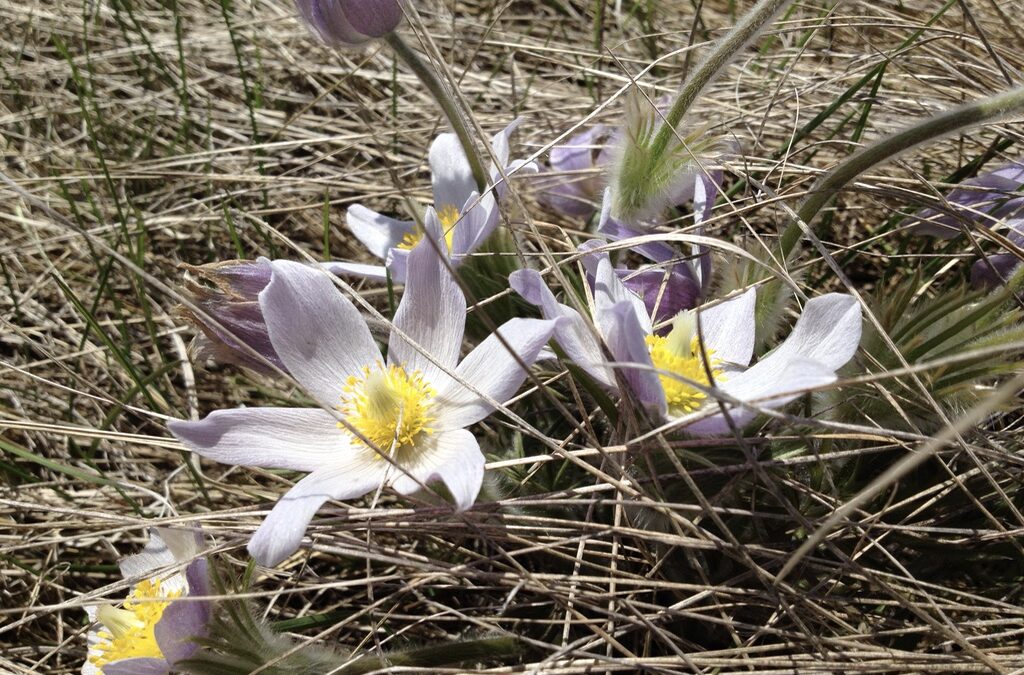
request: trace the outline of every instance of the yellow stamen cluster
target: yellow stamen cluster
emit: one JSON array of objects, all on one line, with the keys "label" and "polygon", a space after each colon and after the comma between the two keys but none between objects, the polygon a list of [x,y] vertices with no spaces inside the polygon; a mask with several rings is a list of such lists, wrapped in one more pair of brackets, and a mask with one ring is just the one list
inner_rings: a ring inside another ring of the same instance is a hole
[{"label": "yellow stamen cluster", "polygon": [[[409,374],[401,366],[393,365],[387,367],[378,362],[364,368],[360,376],[350,376],[343,387],[342,404],[339,408],[349,424],[381,451],[391,453],[415,446],[420,435],[433,433],[432,399],[437,393],[423,378],[422,372],[416,371]],[[351,435],[356,442],[363,443],[356,435],[351,433],[342,423],[337,425]]]},{"label": "yellow stamen cluster", "polygon": [[[444,237],[449,253],[452,249],[456,223],[460,220],[461,215],[458,209],[451,205],[443,205],[436,210],[438,218],[444,233]],[[406,250],[410,250],[423,239],[423,230],[417,227],[405,235],[397,247]]]},{"label": "yellow stamen cluster", "polygon": [[692,312],[683,311],[674,319],[672,331],[666,336],[649,335],[646,339],[653,365],[659,372],[659,379],[665,393],[669,414],[680,415],[693,412],[701,406],[707,395],[690,383],[708,387],[710,383],[703,359],[705,351],[716,384],[724,379],[724,372],[720,367],[722,361],[714,358],[714,351],[710,349],[701,350],[701,341],[696,333],[696,322]]},{"label": "yellow stamen cluster", "polygon": [[106,629],[97,632],[100,642],[93,647],[96,652],[88,658],[91,664],[100,669],[107,664],[129,658],[162,658],[162,653],[155,637],[155,629],[169,603],[183,593],[181,589],[170,591],[163,588],[160,579],[149,579],[141,582],[131,591],[120,609],[108,605],[98,608],[97,617]]}]

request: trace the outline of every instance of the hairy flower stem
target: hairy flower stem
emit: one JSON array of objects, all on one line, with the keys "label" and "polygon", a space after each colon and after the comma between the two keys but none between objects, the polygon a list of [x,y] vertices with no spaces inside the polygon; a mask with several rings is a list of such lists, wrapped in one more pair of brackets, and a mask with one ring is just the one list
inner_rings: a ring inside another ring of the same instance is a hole
[{"label": "hairy flower stem", "polygon": [[489,186],[483,163],[475,145],[469,128],[454,98],[437,75],[436,71],[395,32],[391,32],[383,38],[399,57],[415,74],[430,92],[444,113],[463,148],[480,193],[484,194]]},{"label": "hairy flower stem", "polygon": [[706,87],[743,48],[747,43],[760,34],[776,15],[793,0],[761,0],[732,30],[716,43],[713,49],[699,64],[684,84],[665,117],[665,122],[658,131],[651,145],[651,158],[657,161],[671,144],[677,134],[676,129],[696,99]]},{"label": "hairy flower stem", "polygon": [[797,212],[798,219],[788,225],[781,238],[781,255],[787,259],[793,254],[801,234],[800,222],[809,226],[822,208],[836,193],[862,173],[883,162],[922,143],[932,140],[968,127],[995,120],[1008,115],[1024,112],[1024,86],[980,101],[966,104],[939,114],[921,123],[882,138],[853,154],[820,178],[814,185]]}]

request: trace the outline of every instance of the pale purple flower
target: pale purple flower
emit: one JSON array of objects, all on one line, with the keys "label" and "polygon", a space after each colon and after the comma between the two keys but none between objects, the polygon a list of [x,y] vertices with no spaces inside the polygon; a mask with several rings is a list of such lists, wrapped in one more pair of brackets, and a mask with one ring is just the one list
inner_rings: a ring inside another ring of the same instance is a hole
[{"label": "pale purple flower", "polygon": [[[1016,253],[990,253],[973,264],[971,271],[971,282],[976,287],[993,287],[1005,284],[1021,264],[1022,260]],[[1019,248],[1024,248],[1024,218],[1014,218],[1006,221],[1007,229],[1004,233],[1008,240]]]},{"label": "pale purple flower", "polygon": [[943,203],[934,207],[922,209],[906,221],[917,232],[943,238],[954,238],[962,233],[961,223],[968,225],[978,222],[991,226],[1004,219],[1024,218],[1024,195],[1020,192],[1024,183],[1024,163],[1014,162],[966,181],[945,195]]},{"label": "pale purple flower", "polygon": [[589,218],[596,211],[596,205],[602,197],[604,182],[602,171],[611,161],[611,145],[609,141],[614,129],[605,125],[598,125],[570,137],[564,144],[553,146],[550,151],[548,169],[538,176],[540,201],[554,210],[571,217]]},{"label": "pale purple flower", "polygon": [[[536,172],[536,164],[519,160],[510,161],[509,137],[520,123],[518,119],[492,138],[492,152],[498,164],[490,166],[490,180],[495,187],[481,196],[462,146],[454,132],[441,134],[432,143],[429,153],[435,211],[444,232],[442,247],[450,255],[452,264],[457,265],[486,241],[499,222],[498,202],[508,189],[498,165],[502,166],[506,175],[516,171]],[[412,247],[422,238],[422,230],[415,221],[400,220],[380,214],[360,204],[348,208],[346,216],[347,225],[357,239],[375,256],[384,261],[394,280],[404,281],[406,260]],[[387,277],[385,267],[331,262],[330,269],[335,272],[380,279]]]},{"label": "pale purple flower", "polygon": [[[166,675],[180,661],[190,658],[197,648],[194,638],[205,636],[212,609],[208,601],[183,599],[189,596],[211,595],[206,558],[199,557],[203,544],[201,531],[155,528],[143,552],[120,560],[120,567],[123,577],[137,581],[120,607],[108,605],[86,607],[90,620],[98,624],[88,632],[89,652],[82,669],[82,675]],[[187,562],[183,571],[168,569]]]},{"label": "pale purple flower", "polygon": [[315,34],[328,44],[343,47],[357,47],[375,38],[382,37],[394,31],[403,18],[401,3],[397,0],[296,0],[295,4],[302,18]]},{"label": "pale purple flower", "polygon": [[[258,295],[271,343],[290,373],[317,402],[320,408],[249,408],[215,411],[199,422],[173,421],[167,427],[189,450],[223,463],[309,472],[277,504],[249,542],[249,552],[263,565],[275,565],[296,550],[313,515],[328,499],[353,499],[387,485],[400,494],[411,494],[433,479],[443,480],[460,510],[472,506],[481,485],[485,460],[472,433],[464,429],[491,414],[495,403],[509,400],[527,376],[522,364],[532,364],[556,327],[553,321],[514,318],[498,329],[508,348],[493,334],[459,362],[467,305],[460,288],[428,240],[409,253],[406,289],[396,313],[385,359],[355,306],[340,293],[324,271],[287,261],[272,261],[272,282]],[[443,238],[435,215],[428,209],[426,227],[437,244]]]},{"label": "pale purple flower", "polygon": [[[585,321],[574,309],[558,303],[536,270],[519,270],[509,280],[514,289],[530,302],[539,306],[545,318],[562,317],[554,336],[567,355],[598,382],[616,391],[612,368],[616,368],[634,398],[660,416],[693,433],[726,434],[730,427],[713,395],[706,391],[713,387],[722,392],[731,420],[740,428],[757,414],[750,405],[735,405],[730,401],[775,408],[792,400],[806,390],[835,382],[835,372],[853,357],[862,334],[860,306],[852,296],[832,293],[810,299],[788,339],[750,368],[754,346],[756,293],[754,289],[711,307],[677,314],[667,335],[656,335],[652,320],[642,300],[626,288],[616,274],[606,253],[591,253],[596,278],[592,321],[614,361],[607,363],[601,345]],[[702,354],[707,354],[714,381],[709,381]]]}]

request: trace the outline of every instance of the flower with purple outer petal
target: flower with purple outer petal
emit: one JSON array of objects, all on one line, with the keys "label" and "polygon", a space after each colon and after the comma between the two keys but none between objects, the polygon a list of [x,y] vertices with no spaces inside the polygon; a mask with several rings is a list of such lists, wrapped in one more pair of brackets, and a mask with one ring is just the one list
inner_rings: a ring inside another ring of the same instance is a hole
[{"label": "flower with purple outer petal", "polygon": [[[454,132],[441,134],[432,143],[429,154],[434,200],[434,209],[444,232],[443,247],[450,255],[452,264],[457,265],[486,241],[499,222],[498,204],[508,188],[497,165],[502,166],[506,175],[516,171],[531,173],[537,170],[536,164],[519,160],[509,161],[509,138],[522,120],[517,119],[492,138],[492,152],[497,163],[490,166],[490,178],[494,188],[481,196],[462,146]],[[410,251],[422,237],[422,229],[413,221],[398,220],[378,213],[360,204],[355,204],[347,209],[346,222],[354,236],[375,256],[383,260],[394,279],[400,282],[405,278],[406,261]],[[385,267],[332,262],[332,272],[379,279],[387,278]]]},{"label": "flower with purple outer petal", "polygon": [[[991,288],[1005,284],[1022,263],[1021,257],[1015,253],[1002,253],[988,254],[973,264],[971,271],[971,282],[975,287],[984,288]],[[1024,218],[1019,218],[1006,221],[1008,229],[1005,233],[1006,238],[1013,244],[1019,248],[1024,248]]]},{"label": "flower with purple outer petal", "polygon": [[[272,261],[272,282],[258,295],[272,345],[290,373],[322,407],[309,409],[251,408],[215,411],[199,422],[173,421],[167,427],[188,449],[217,462],[309,472],[276,505],[249,542],[249,551],[260,564],[275,565],[295,551],[314,513],[329,499],[353,499],[387,485],[400,494],[411,494],[433,479],[444,481],[460,510],[472,505],[481,486],[485,460],[474,437],[466,428],[484,418],[516,392],[527,375],[522,364],[531,365],[554,331],[555,321],[514,318],[509,321],[459,362],[466,316],[466,300],[435,248],[427,240],[409,253],[406,290],[396,313],[386,358],[382,356],[363,319],[322,270],[286,261]],[[428,208],[425,225],[436,243],[443,239],[437,216]]]},{"label": "flower with purple outer petal", "polygon": [[[736,406],[729,401],[776,408],[792,400],[806,390],[835,382],[835,372],[853,357],[861,339],[861,308],[852,296],[832,293],[810,299],[789,337],[776,349],[750,368],[754,345],[756,293],[754,289],[709,308],[678,313],[667,336],[658,335],[643,302],[620,282],[606,253],[596,252],[589,257],[595,273],[593,322],[615,362],[607,363],[598,341],[577,311],[558,303],[535,270],[519,270],[509,279],[514,290],[540,308],[545,318],[564,317],[554,336],[568,356],[596,380],[615,389],[609,368],[616,367],[635,398],[660,416],[693,433],[722,434],[731,428],[709,390],[713,387],[722,392],[733,423],[742,427],[757,414],[751,405]],[[704,355],[711,361],[705,368]],[[706,375],[710,368],[713,382]]]},{"label": "flower with purple outer petal", "polygon": [[1024,217],[1024,195],[1020,191],[1024,183],[1024,163],[1011,163],[966,181],[945,195],[943,204],[939,207],[922,209],[912,216],[907,222],[916,232],[944,238],[952,238],[962,233],[961,223],[970,224],[978,221],[991,226],[1000,220]]},{"label": "flower with purple outer petal", "polygon": [[596,210],[595,205],[602,196],[603,180],[600,170],[611,162],[610,150],[613,145],[608,141],[614,132],[610,127],[600,124],[570,137],[564,144],[551,147],[548,169],[538,177],[541,202],[560,213],[572,217],[589,218]]},{"label": "flower with purple outer petal", "polygon": [[[203,544],[201,531],[155,528],[143,552],[123,559],[119,566],[125,578],[138,580],[119,609],[109,605],[86,607],[90,620],[101,625],[88,632],[89,652],[82,669],[82,675],[164,675],[170,672],[175,664],[191,657],[197,648],[192,639],[205,636],[211,613],[210,602],[201,600],[191,601],[181,599],[189,595],[210,596],[207,561],[199,557]],[[188,563],[183,572],[167,571],[171,566]]]},{"label": "flower with purple outer petal", "polygon": [[382,37],[394,31],[403,18],[401,3],[397,0],[295,0],[296,7],[304,21],[317,36],[329,45],[341,47],[358,47],[375,38]]}]

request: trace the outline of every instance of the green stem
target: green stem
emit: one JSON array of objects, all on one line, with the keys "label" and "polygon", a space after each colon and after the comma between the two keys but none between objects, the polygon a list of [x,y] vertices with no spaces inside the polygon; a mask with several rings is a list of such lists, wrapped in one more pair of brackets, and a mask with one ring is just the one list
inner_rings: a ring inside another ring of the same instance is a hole
[{"label": "green stem", "polygon": [[793,0],[761,0],[732,30],[716,43],[713,49],[697,67],[683,85],[666,117],[666,123],[662,125],[652,143],[650,156],[654,162],[660,161],[661,156],[670,145],[676,134],[676,129],[689,109],[702,91],[742,48],[751,40],[758,35],[777,13],[787,6]]},{"label": "green stem", "polygon": [[370,656],[364,657],[337,671],[341,675],[357,675],[384,670],[389,667],[400,667],[404,666],[420,668],[441,667],[472,661],[494,661],[521,655],[526,645],[515,637],[493,637],[454,643],[448,643],[416,648],[389,654],[385,657]]},{"label": "green stem", "polygon": [[468,126],[456,102],[435,72],[395,31],[385,36],[384,39],[397,55],[415,74],[431,93],[451,125],[463,148],[480,193],[482,194],[488,189],[489,184],[483,163],[474,143]]},{"label": "green stem", "polygon": [[969,103],[939,114],[921,123],[878,140],[850,156],[819,179],[812,188],[797,212],[797,220],[788,225],[781,238],[781,254],[787,259],[792,254],[801,235],[800,222],[809,226],[821,209],[836,193],[862,173],[890,158],[923,143],[966,128],[1024,111],[1024,86],[977,102]]}]

